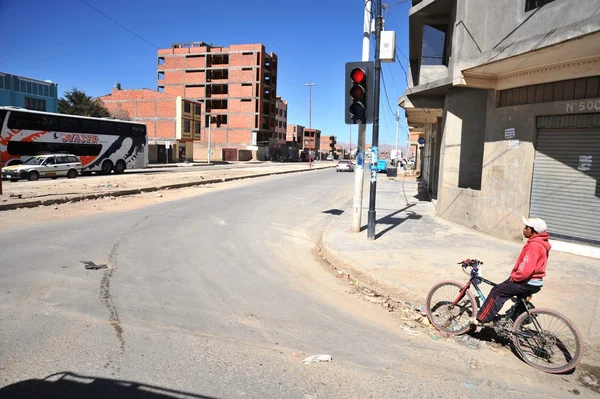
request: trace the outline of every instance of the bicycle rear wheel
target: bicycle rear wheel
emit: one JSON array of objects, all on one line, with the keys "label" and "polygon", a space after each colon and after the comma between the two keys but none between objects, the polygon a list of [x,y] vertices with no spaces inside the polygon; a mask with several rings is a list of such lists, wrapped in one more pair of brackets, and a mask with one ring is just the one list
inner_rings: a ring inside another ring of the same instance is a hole
[{"label": "bicycle rear wheel", "polygon": [[561,314],[553,310],[536,308],[519,316],[515,322],[513,332],[513,343],[524,361],[535,369],[549,373],[563,373],[571,370],[577,366],[581,359],[583,352],[583,341],[581,335],[571,321]]},{"label": "bicycle rear wheel", "polygon": [[448,334],[455,335],[463,334],[469,331],[472,327],[470,323],[470,318],[474,316],[477,310],[475,299],[471,292],[467,290],[461,299],[453,307],[452,304],[457,298],[465,285],[454,281],[442,281],[434,286],[428,293],[426,307],[428,317],[433,326],[437,329]]}]

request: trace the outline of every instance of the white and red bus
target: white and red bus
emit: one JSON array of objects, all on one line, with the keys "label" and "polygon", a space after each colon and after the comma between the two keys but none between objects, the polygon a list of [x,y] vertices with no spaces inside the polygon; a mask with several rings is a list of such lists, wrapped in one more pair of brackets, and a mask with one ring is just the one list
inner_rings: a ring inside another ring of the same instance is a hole
[{"label": "white and red bus", "polygon": [[122,173],[127,169],[134,169],[146,167],[148,162],[146,125],[140,123],[103,118],[95,118],[35,111],[14,107],[0,107],[0,167],[23,163],[33,155],[64,153],[77,155],[83,164],[82,175],[94,172],[105,174]]}]

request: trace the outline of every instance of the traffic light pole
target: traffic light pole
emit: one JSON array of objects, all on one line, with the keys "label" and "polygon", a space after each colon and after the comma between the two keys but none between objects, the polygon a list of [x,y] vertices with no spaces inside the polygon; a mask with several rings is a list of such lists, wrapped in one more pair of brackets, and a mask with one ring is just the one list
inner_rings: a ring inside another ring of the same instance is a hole
[{"label": "traffic light pole", "polygon": [[[356,157],[355,182],[354,187],[353,209],[351,231],[357,233],[361,231],[362,201],[363,197],[364,171],[364,162],[366,135],[366,124],[360,124],[358,127],[358,135]],[[363,31],[362,61],[369,61],[370,55],[371,17],[371,10],[372,0],[365,0]]]},{"label": "traffic light pole", "polygon": [[376,200],[376,193],[378,166],[378,150],[379,126],[380,83],[381,63],[379,56],[380,44],[380,38],[383,25],[383,19],[381,13],[381,0],[376,0],[375,36],[375,70],[374,93],[374,107],[373,126],[372,151],[370,187],[368,219],[368,226],[367,237],[371,240],[375,240]]}]

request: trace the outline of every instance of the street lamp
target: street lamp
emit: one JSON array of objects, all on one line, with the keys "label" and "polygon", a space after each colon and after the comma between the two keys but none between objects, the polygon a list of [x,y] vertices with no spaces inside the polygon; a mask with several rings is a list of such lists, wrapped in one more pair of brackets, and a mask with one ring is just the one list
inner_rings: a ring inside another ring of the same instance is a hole
[{"label": "street lamp", "polygon": [[[311,136],[313,134],[312,129],[312,87],[316,85],[316,83],[307,83],[304,85],[309,87],[309,128]],[[309,169],[313,168],[312,167],[312,138],[313,137],[309,136]]]}]

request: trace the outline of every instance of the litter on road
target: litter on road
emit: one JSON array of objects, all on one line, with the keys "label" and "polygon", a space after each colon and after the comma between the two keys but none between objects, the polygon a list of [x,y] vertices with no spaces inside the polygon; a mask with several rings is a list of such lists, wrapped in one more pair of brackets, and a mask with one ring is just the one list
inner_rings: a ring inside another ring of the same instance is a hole
[{"label": "litter on road", "polygon": [[305,364],[310,364],[318,362],[331,362],[333,358],[329,355],[322,354],[320,355],[316,355],[308,357],[302,361]]},{"label": "litter on road", "polygon": [[108,267],[107,266],[106,264],[98,264],[98,265],[91,261],[79,261],[85,265],[85,269],[92,270],[104,269]]}]

